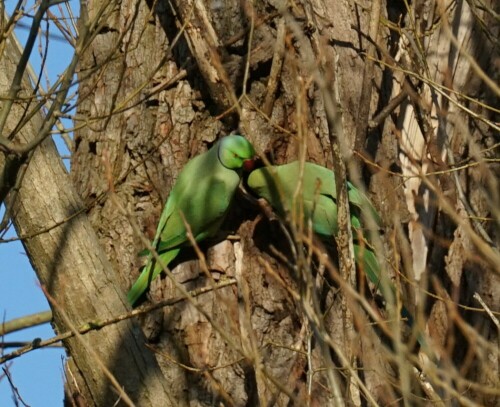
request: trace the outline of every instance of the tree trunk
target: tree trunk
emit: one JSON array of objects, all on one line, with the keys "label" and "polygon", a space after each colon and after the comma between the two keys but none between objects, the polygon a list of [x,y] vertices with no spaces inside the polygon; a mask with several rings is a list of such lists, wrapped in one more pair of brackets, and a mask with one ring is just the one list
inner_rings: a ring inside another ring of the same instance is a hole
[{"label": "tree trunk", "polygon": [[[362,4],[336,1],[296,3],[286,10],[271,2],[253,4],[227,1],[217,7],[201,1],[178,1],[171,4],[125,2],[82,61],[82,72],[94,68],[103,73],[82,81],[82,99],[78,113],[94,122],[77,133],[72,175],[86,203],[108,189],[110,167],[117,199],[128,211],[124,215],[110,199],[97,203],[89,213],[106,252],[124,278],[123,290],[127,290],[141,270],[136,255],[143,245],[131,226],[136,221],[147,238],[152,239],[163,203],[181,168],[190,158],[206,150],[214,140],[239,126],[261,153],[268,153],[275,163],[288,162],[305,155],[307,160],[332,167],[332,134],[340,127],[339,150],[348,169],[355,160],[364,165],[363,180],[373,180],[374,200],[388,226],[381,243],[388,252],[379,256],[398,268],[397,259],[403,258],[403,274],[418,282],[419,264],[446,282],[450,272],[452,251],[464,245],[457,242],[449,246],[438,243],[465,227],[468,233],[475,233],[468,223],[458,228],[434,202],[424,214],[408,199],[425,195],[434,184],[455,190],[450,173],[424,179],[419,190],[387,171],[408,161],[422,173],[430,172],[429,156],[443,164],[446,139],[454,140],[455,126],[444,136],[432,119],[446,101],[434,97],[425,82],[391,69],[398,49],[408,52],[410,60],[397,63],[424,77],[454,87],[466,87],[462,79],[472,75],[473,68],[451,43],[444,22],[436,34],[425,37],[425,47],[445,47],[444,56],[455,55],[449,66],[462,72],[459,77],[447,78],[438,57],[424,55],[434,72],[430,77],[412,47],[400,36],[402,29],[388,30],[389,24],[369,25],[372,19],[402,23],[418,32],[442,13],[438,6],[428,16],[416,6],[410,12],[377,2]],[[208,285],[226,276],[235,276],[239,285],[207,294],[195,301],[211,317],[210,321],[189,303],[182,303],[151,315],[142,322],[179,405],[206,405],[217,399],[229,405],[284,404],[292,397],[299,405],[306,399],[325,406],[337,381],[347,403],[360,404],[362,399],[386,404],[395,402],[403,393],[405,400],[415,401],[413,394],[425,394],[403,359],[390,364],[379,337],[366,325],[366,318],[349,309],[350,300],[327,291],[323,306],[329,310],[322,325],[340,351],[332,358],[345,375],[331,378],[320,370],[330,357],[321,346],[321,335],[313,342],[309,361],[300,351],[306,351],[308,326],[299,301],[286,288],[299,293],[300,284],[270,251],[278,230],[244,200],[239,198],[225,226],[230,231],[238,231],[239,241],[205,245],[210,276],[204,273],[194,254],[188,252],[173,271],[188,290]],[[419,315],[426,311],[423,295],[429,276],[420,287],[402,282],[409,307]],[[381,111],[406,86],[410,95],[387,119],[367,129],[368,119]],[[468,37],[479,39],[481,35],[459,19],[472,17],[465,4],[446,13],[447,20],[462,27]],[[180,295],[168,278],[153,282],[149,297],[153,301]],[[403,120],[411,107],[420,109],[414,123],[423,130],[426,143],[415,144],[411,124]],[[443,363],[458,361],[458,346],[442,352]],[[496,279],[491,262],[480,262],[485,278]],[[488,143],[470,132],[470,141],[478,151]],[[390,66],[367,64],[364,49],[373,58],[381,58]],[[468,255],[486,249],[469,240]],[[440,111],[440,125],[452,126],[450,116]],[[414,234],[414,228],[432,231],[434,239]],[[455,162],[467,158],[467,151],[453,151]],[[401,236],[401,225],[410,224],[410,239]],[[445,196],[452,208],[460,203],[456,195]],[[362,387],[353,369],[364,368]],[[492,207],[484,206],[477,212],[486,217]],[[308,390],[307,373],[316,372]],[[487,195],[471,189],[483,203]],[[447,302],[441,295],[433,310]],[[434,338],[445,345],[446,333]],[[376,166],[360,159],[358,154],[376,162]],[[489,59],[483,52],[480,62],[486,66]],[[389,384],[400,378],[402,389]],[[464,296],[472,294],[458,281]],[[436,311],[432,311],[430,322],[436,324]],[[495,308],[491,292],[486,301]],[[126,41],[120,42],[122,31],[127,31]],[[466,51],[480,56],[471,45]],[[100,89],[92,98],[92,89]]]},{"label": "tree trunk", "polygon": [[[292,247],[278,220],[267,218],[256,205],[238,196],[222,229],[238,238],[203,242],[207,270],[194,251],[186,249],[171,267],[178,283],[190,290],[211,286],[216,282],[235,277],[236,284],[169,305],[140,319],[145,338],[125,322],[90,334],[83,339],[96,345],[99,338],[114,349],[102,358],[109,368],[138,351],[146,364],[135,369],[153,381],[138,380],[132,388],[118,370],[111,370],[139,406],[148,402],[135,396],[140,390],[166,399],[153,405],[167,405],[165,388],[172,405],[337,405],[444,404],[452,398],[466,405],[498,403],[498,331],[485,309],[499,310],[498,197],[498,159],[497,120],[491,107],[500,94],[492,80],[498,51],[493,40],[499,36],[491,5],[478,9],[470,2],[413,2],[407,11],[405,3],[325,1],[204,2],[200,0],[163,2],[130,0],[117,2],[88,1],[88,21],[94,21],[106,4],[111,12],[96,29],[93,41],[84,49],[79,69],[79,98],[71,178],[88,211],[49,233],[56,233],[51,262],[26,243],[32,261],[42,276],[58,272],[48,290],[76,324],[122,312],[124,294],[139,275],[144,238],[152,240],[163,204],[185,162],[210,147],[214,141],[238,127],[262,155],[279,164],[302,158],[334,169],[339,179],[347,172],[357,186],[369,185],[370,196],[385,222],[382,234],[372,237],[383,272],[395,282],[401,294],[381,305],[376,291],[352,265],[348,208],[339,203],[342,233],[337,237],[337,253],[325,264],[321,252],[335,253],[332,247],[315,246],[320,255],[310,257],[291,227]],[[76,198],[46,197],[38,206],[59,221],[83,206]],[[152,302],[181,296],[172,279],[159,277],[151,286],[147,298]],[[437,360],[415,358],[417,336],[425,336]],[[406,329],[397,312],[401,301],[415,314],[415,328]],[[86,381],[89,374],[74,356],[86,351],[77,339],[67,345]],[[15,214],[20,234],[29,232],[27,217]],[[99,258],[78,259],[71,249],[79,247]],[[121,341],[132,331],[134,351],[127,352]],[[59,215],[49,200],[61,201],[64,209]],[[86,225],[87,217],[97,234],[100,246]],[[82,239],[82,243],[67,243],[71,235]],[[157,381],[159,375],[152,354],[161,368],[162,382]],[[36,151],[29,168],[36,166]],[[87,395],[88,403],[101,404]],[[26,183],[24,190],[37,191]]]}]

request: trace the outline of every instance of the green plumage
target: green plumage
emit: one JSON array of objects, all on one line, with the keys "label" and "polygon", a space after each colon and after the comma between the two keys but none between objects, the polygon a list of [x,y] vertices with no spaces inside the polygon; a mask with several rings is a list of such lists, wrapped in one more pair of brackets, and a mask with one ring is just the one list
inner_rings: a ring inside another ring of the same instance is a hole
[{"label": "green plumage", "polygon": [[[324,239],[328,240],[338,232],[337,215],[337,203],[335,177],[332,171],[312,163],[305,163],[301,174],[300,163],[296,161],[285,165],[266,167],[253,170],[248,179],[248,186],[258,195],[266,199],[282,218],[286,218],[288,213],[293,219],[301,219],[305,222],[311,220],[314,232]],[[382,294],[386,299],[390,294],[393,299],[396,294],[396,288],[388,279],[381,285],[381,269],[376,256],[363,237],[363,220],[361,216],[361,211],[368,211],[374,222],[380,226],[380,218],[369,199],[351,184],[347,182],[351,224],[356,233],[354,235],[354,254],[356,263],[374,285],[381,290]],[[417,340],[431,358],[435,360],[435,355],[429,348],[422,333],[417,333]],[[406,318],[408,325],[413,326],[413,318],[403,305],[401,312],[402,317]],[[299,188],[299,180],[302,180]]]},{"label": "green plumage", "polygon": [[[301,174],[300,162],[296,161],[285,165],[260,168],[253,171],[248,178],[248,185],[259,196],[265,198],[284,219],[287,213],[294,219],[299,219],[302,214],[305,221],[311,220],[313,229],[315,233],[326,239],[338,234],[336,185],[333,171],[315,164],[306,162]],[[375,209],[367,197],[348,182],[347,185],[351,219],[351,224],[355,231],[354,251],[356,263],[365,273],[371,282],[380,288],[380,267],[374,252],[367,246],[366,242],[358,240],[359,235],[363,235],[363,221],[361,215],[361,211],[369,211],[375,223],[380,224],[380,218]],[[297,191],[299,180],[301,180],[300,196]]]},{"label": "green plumage", "polygon": [[[335,177],[334,173],[326,168],[310,163],[305,163],[301,174],[300,163],[297,161],[284,165],[261,168],[253,171],[248,178],[248,186],[261,197],[265,198],[281,217],[285,218],[288,212],[295,219],[302,219],[306,222],[311,219],[314,232],[324,239],[330,239],[338,233],[337,215],[337,203]],[[381,222],[380,217],[367,197],[355,188],[351,183],[347,183],[351,225],[356,233],[354,235],[354,253],[356,264],[365,274],[370,281],[380,290],[385,298],[391,296],[394,300],[397,290],[389,279],[381,283],[381,269],[376,255],[365,240],[366,234],[363,225],[362,212],[371,217],[378,226]],[[417,331],[416,337],[421,347],[433,361],[438,359],[427,343],[424,333]],[[403,305],[401,312],[401,316],[406,319],[408,325],[413,326],[413,317]],[[299,188],[299,180],[302,180]]]},{"label": "green plumage", "polygon": [[[304,221],[311,220],[314,232],[324,239],[330,239],[338,233],[336,188],[334,173],[326,168],[310,163],[305,163],[301,174],[300,163],[296,161],[289,164],[262,168],[253,171],[248,178],[248,186],[261,197],[265,198],[281,217],[285,218],[288,212],[295,219],[301,219],[301,214]],[[381,222],[380,218],[369,199],[351,184],[347,183],[351,225],[356,233],[354,235],[354,255],[357,266],[364,272],[367,277],[381,292],[386,300],[390,296],[394,299],[396,295],[396,288],[389,279],[381,283],[381,269],[376,255],[365,240],[366,234],[363,225],[362,212],[371,217],[378,226]],[[417,329],[416,337],[421,347],[432,360],[436,361],[437,357],[426,341],[425,334]],[[409,326],[413,326],[413,317],[403,305],[401,315],[406,321]],[[297,187],[301,179],[301,188]],[[300,195],[297,190],[301,191]]]},{"label": "green plumage", "polygon": [[[189,225],[194,239],[198,242],[217,233],[223,221],[240,181],[241,171],[248,161],[253,159],[255,153],[252,145],[243,136],[231,135],[221,139],[208,151],[190,160],[182,170],[168,198],[160,219],[152,246],[156,251],[165,267],[178,255],[181,248],[189,244],[185,222]],[[159,275],[163,268],[150,253],[148,261],[141,274],[130,290],[127,296],[129,301],[133,305],[147,289],[151,281]]]}]

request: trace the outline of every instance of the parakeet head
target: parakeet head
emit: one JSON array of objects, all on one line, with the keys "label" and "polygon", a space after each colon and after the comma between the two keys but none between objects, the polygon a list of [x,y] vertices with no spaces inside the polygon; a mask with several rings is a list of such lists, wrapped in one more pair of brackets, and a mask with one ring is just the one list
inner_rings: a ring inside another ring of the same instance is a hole
[{"label": "parakeet head", "polygon": [[253,159],[255,155],[255,151],[251,143],[245,138],[239,135],[231,135],[221,139],[218,148],[218,157],[220,161],[226,168],[233,169],[239,169],[243,168],[248,171],[252,169],[254,160]]},{"label": "parakeet head", "polygon": [[256,193],[260,197],[265,198],[268,202],[278,207],[277,209],[284,213],[284,209],[281,202],[282,200],[280,196],[279,189],[280,180],[276,176],[272,167],[262,167],[251,172],[247,180],[247,183],[251,190]]}]

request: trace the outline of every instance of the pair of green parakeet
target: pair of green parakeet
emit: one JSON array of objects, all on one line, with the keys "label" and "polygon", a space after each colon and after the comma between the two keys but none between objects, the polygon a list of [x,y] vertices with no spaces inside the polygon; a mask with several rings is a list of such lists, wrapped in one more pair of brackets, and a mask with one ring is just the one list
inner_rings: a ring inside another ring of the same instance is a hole
[{"label": "pair of green parakeet", "polygon": [[[189,245],[186,222],[190,227],[193,238],[198,242],[217,233],[230,206],[242,174],[242,169],[252,170],[255,151],[250,142],[240,135],[231,135],[221,139],[211,149],[189,161],[180,174],[163,210],[152,245],[165,267],[178,255],[182,247]],[[291,209],[297,183],[302,173],[302,209],[306,220],[311,220],[314,232],[323,237],[335,236],[338,230],[337,221],[336,187],[334,173],[326,168],[310,163],[305,163],[302,171],[298,161],[285,165],[256,169],[249,176],[248,185],[258,196],[266,199],[278,214],[284,217]],[[134,305],[163,268],[151,254],[141,274],[128,293],[128,301]],[[348,196],[351,207],[351,225],[357,230],[361,230],[362,222],[360,214],[362,210],[369,210],[375,220],[379,222],[379,217],[367,197],[349,183],[348,188]],[[380,279],[380,268],[374,253],[363,244],[355,240],[354,245],[356,260],[372,282],[378,286]]]}]

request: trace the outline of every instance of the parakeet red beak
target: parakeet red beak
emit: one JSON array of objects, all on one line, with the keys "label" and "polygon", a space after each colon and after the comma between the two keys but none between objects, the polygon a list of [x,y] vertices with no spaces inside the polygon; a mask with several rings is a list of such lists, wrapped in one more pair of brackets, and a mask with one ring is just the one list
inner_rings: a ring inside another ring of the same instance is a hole
[{"label": "parakeet red beak", "polygon": [[249,172],[253,170],[255,165],[255,159],[253,158],[251,159],[244,160],[243,164],[243,168],[245,172]]}]

